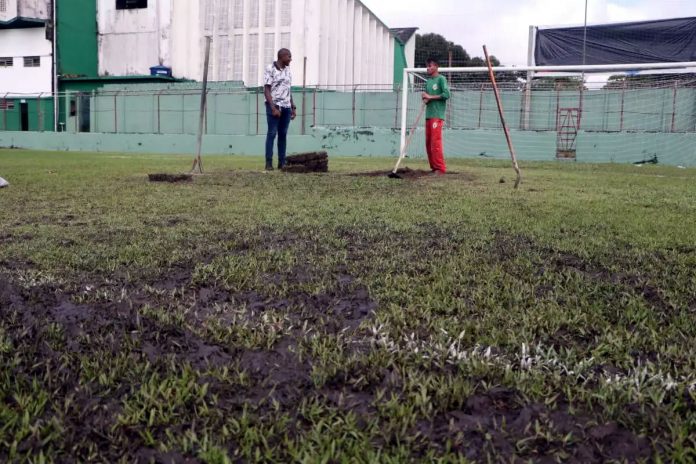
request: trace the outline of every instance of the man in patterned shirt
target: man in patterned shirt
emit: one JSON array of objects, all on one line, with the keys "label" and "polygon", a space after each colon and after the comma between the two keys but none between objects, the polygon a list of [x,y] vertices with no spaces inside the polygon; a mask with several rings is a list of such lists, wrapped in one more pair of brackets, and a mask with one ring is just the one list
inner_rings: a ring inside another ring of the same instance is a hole
[{"label": "man in patterned shirt", "polygon": [[444,159],[442,136],[442,129],[445,117],[446,103],[450,96],[447,80],[443,76],[439,74],[439,62],[434,58],[429,58],[426,60],[427,72],[430,77],[426,83],[426,91],[422,93],[422,97],[423,103],[427,105],[426,110],[426,149],[431,170],[436,174],[445,174],[446,170],[446,165]]},{"label": "man in patterned shirt", "polygon": [[276,135],[278,136],[278,168],[281,169],[285,164],[287,140],[287,134],[290,122],[296,117],[296,107],[293,101],[291,92],[292,76],[289,67],[292,57],[291,52],[285,48],[278,50],[277,61],[267,66],[264,75],[264,90],[268,129],[265,148],[266,170],[269,171],[273,170],[273,148]]}]

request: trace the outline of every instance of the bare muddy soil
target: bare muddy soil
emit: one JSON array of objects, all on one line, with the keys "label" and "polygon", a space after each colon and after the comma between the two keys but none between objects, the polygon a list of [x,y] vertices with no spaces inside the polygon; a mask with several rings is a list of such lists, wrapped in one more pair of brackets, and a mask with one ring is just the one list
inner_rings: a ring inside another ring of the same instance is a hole
[{"label": "bare muddy soil", "polygon": [[[238,416],[245,407],[258,422],[274,421],[281,413],[289,414],[294,434],[301,434],[308,426],[296,411],[301,401],[313,398],[356,416],[359,425],[379,419],[377,404],[390,396],[384,392],[402,395],[402,379],[389,368],[370,375],[366,384],[356,390],[341,372],[317,389],[311,372],[318,360],[301,350],[308,342],[307,326],[313,334],[347,337],[355,342],[355,356],[365,355],[360,323],[374,317],[379,305],[356,277],[337,271],[331,288],[317,295],[296,288],[314,274],[314,269],[298,267],[288,274],[274,277],[291,290],[282,296],[252,290],[233,292],[212,281],[193,283],[195,260],[166,271],[152,280],[141,281],[110,276],[90,275],[72,285],[22,284],[10,273],[0,273],[0,317],[15,349],[24,354],[8,373],[20,383],[29,385],[33,379],[52,377],[51,404],[71,403],[66,412],[47,407],[44,418],[62,416],[64,458],[87,461],[91,443],[98,445],[100,458],[114,461],[122,459],[139,462],[200,462],[193,456],[172,451],[162,452],[145,444],[142,425],[125,426],[119,418],[127,398],[139,390],[142,379],[128,372],[116,373],[108,387],[84,379],[84,360],[124,356],[134,364],[146,362],[164,376],[175,366],[189,365],[209,387],[206,400],[221,416]],[[613,422],[597,423],[590,414],[561,404],[553,408],[527,401],[514,389],[494,387],[466,398],[461,409],[438,411],[431,417],[421,418],[409,432],[415,439],[415,448],[424,454],[430,449],[452,449],[471,460],[484,462],[493,455],[505,462],[549,462],[558,451],[567,454],[566,462],[605,462],[609,460],[633,462],[650,459],[652,451],[647,440]],[[523,252],[543,253],[547,267],[577,270],[592,279],[610,279],[642,292],[646,299],[662,308],[658,290],[640,286],[628,278],[572,255],[542,248],[527,238],[496,233],[486,251],[492,259],[506,262]],[[283,314],[292,328],[267,347],[251,349],[215,341],[203,330],[213,319],[226,317],[221,308],[245,308],[252,323],[271,313]],[[191,308],[181,325],[150,317],[142,308],[172,308],[184,305]],[[451,243],[446,234],[424,225],[422,253],[432,253]],[[267,237],[241,245],[235,252],[244,252],[268,241],[303,247],[303,236],[273,236],[270,230]],[[126,289],[122,298],[83,302],[85,281],[98,290]],[[351,238],[350,258],[360,259],[370,252],[370,239],[344,230]],[[248,378],[239,386],[205,374],[212,369],[241,370]],[[179,419],[185,426],[196,420],[193,410],[181,411]],[[556,343],[571,345],[575,334],[556,333]],[[399,439],[386,433],[374,446],[388,446]],[[403,172],[412,180],[430,173],[406,168]],[[167,439],[167,427],[160,427],[151,432],[159,441]],[[12,396],[1,399],[6,408],[20,407]],[[40,448],[39,442],[23,442],[24,449]],[[550,432],[542,437],[535,432],[540,427]],[[233,452],[236,443],[228,442],[225,446]],[[0,460],[8,454],[0,445]],[[387,175],[381,172],[361,174],[366,176]],[[562,440],[570,434],[573,438],[569,445]],[[209,262],[211,257],[202,257],[197,262]],[[452,173],[448,177],[466,176]]]}]

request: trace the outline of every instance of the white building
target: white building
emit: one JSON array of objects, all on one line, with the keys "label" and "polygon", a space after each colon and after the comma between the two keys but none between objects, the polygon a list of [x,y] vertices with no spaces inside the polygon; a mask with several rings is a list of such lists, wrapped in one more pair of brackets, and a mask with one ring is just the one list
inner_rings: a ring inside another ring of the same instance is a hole
[{"label": "white building", "polygon": [[[386,25],[358,0],[122,0],[98,0],[99,56],[99,75],[123,75],[148,74],[150,66],[161,65],[171,67],[175,77],[202,80],[205,36],[213,36],[209,80],[239,80],[250,86],[261,85],[264,67],[274,60],[278,49],[284,47],[292,51],[294,84],[340,88],[381,84],[391,86],[393,82],[394,56],[394,39]],[[306,76],[303,71],[306,56]]]},{"label": "white building", "polygon": [[9,96],[26,96],[52,92],[52,42],[47,39],[46,25],[50,17],[49,4],[46,0],[0,0],[0,99]]}]

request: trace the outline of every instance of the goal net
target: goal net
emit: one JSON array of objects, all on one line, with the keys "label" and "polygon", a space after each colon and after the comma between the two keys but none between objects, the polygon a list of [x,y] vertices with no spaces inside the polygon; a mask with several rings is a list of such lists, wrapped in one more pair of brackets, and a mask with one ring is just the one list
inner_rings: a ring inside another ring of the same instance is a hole
[{"label": "goal net", "polygon": [[[506,122],[518,160],[573,160],[589,162],[654,163],[694,165],[696,161],[696,62],[646,65],[591,66],[494,68]],[[487,68],[440,68],[440,73],[448,81],[451,95],[448,102],[443,133],[446,158],[461,157],[488,159],[510,159],[493,88]],[[409,158],[425,158],[424,119],[415,125],[421,105],[421,95],[428,77],[424,69],[410,69],[405,72],[406,91],[402,96],[401,147]]]}]

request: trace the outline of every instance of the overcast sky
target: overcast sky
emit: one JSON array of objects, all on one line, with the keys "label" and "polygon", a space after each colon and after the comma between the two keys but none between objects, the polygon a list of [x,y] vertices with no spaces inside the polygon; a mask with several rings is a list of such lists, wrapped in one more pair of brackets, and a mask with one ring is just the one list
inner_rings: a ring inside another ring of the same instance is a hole
[{"label": "overcast sky", "polygon": [[[494,55],[505,65],[527,65],[527,47],[530,25],[582,25],[584,21],[585,0],[361,0],[389,27],[418,27],[421,34],[431,32],[439,33],[451,41],[462,45],[471,56],[483,56],[482,45],[486,44],[490,53]],[[618,22],[696,16],[696,0],[588,0],[588,23]]]}]

